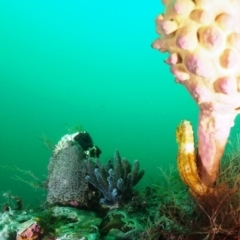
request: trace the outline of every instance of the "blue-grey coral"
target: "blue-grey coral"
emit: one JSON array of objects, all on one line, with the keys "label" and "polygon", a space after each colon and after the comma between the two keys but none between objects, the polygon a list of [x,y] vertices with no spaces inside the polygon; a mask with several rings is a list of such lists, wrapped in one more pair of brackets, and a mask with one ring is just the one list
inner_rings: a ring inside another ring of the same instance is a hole
[{"label": "blue-grey coral", "polygon": [[111,206],[116,205],[122,201],[129,199],[133,194],[133,187],[137,184],[144,174],[144,170],[139,171],[140,166],[138,160],[135,160],[134,164],[133,169],[129,161],[125,158],[121,158],[119,152],[115,151],[113,162],[112,159],[108,161],[105,166],[101,163],[99,159],[90,158],[86,160],[87,175],[86,178],[93,186],[102,192],[103,197],[100,201],[101,204],[105,204]]},{"label": "blue-grey coral", "polygon": [[73,141],[69,141],[67,147],[62,149],[57,155],[55,154],[51,157],[50,162],[48,168],[48,174],[47,191],[48,189],[47,198],[47,202],[50,204],[59,203],[63,204],[83,206],[87,206],[92,197],[93,192],[89,188],[89,183],[85,179],[86,174],[86,170],[84,166],[84,151],[79,144]]}]

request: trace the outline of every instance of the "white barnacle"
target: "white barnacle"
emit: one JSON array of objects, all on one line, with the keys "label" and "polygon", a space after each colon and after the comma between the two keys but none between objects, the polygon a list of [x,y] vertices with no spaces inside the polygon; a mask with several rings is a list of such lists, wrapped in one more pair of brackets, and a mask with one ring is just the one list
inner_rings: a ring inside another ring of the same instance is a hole
[{"label": "white barnacle", "polygon": [[186,153],[193,153],[195,151],[194,144],[195,143],[188,142],[184,144],[183,144],[182,148],[185,152]]}]

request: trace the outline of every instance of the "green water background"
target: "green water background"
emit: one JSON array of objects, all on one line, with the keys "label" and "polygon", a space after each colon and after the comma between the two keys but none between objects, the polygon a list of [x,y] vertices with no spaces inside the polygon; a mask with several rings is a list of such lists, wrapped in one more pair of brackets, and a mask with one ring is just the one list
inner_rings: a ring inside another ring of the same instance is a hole
[{"label": "green water background", "polygon": [[[157,36],[154,21],[156,16],[163,11],[163,7],[158,0],[145,1],[141,0],[124,0],[120,1],[100,0],[75,0],[61,1],[37,0],[33,1],[25,0],[0,0],[0,149],[0,166],[14,166],[31,171],[38,177],[46,179],[47,167],[51,153],[46,149],[38,136],[44,134],[56,143],[64,134],[68,133],[66,126],[83,125],[84,130],[89,132],[98,146],[102,149],[101,161],[112,157],[115,149],[119,150],[122,157],[126,157],[132,162],[136,159],[140,160],[141,168],[147,170],[141,184],[146,185],[161,181],[158,167],[168,168],[169,164],[175,164],[176,152],[175,130],[178,123],[184,119],[191,120],[196,131],[198,109],[183,86],[176,84],[168,66],[162,62],[167,56],[151,48],[151,44]],[[24,199],[25,204],[40,203],[44,197],[44,192],[37,192],[27,185],[12,178],[19,173],[0,168],[0,204],[3,192],[10,190],[13,195],[18,195]],[[237,122],[234,129],[238,131],[239,126]]]}]

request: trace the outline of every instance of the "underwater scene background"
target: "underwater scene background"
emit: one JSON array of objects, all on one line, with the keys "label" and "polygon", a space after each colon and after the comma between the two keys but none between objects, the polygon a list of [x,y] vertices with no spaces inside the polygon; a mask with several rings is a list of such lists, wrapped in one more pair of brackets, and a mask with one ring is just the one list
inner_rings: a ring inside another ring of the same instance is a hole
[{"label": "underwater scene background", "polygon": [[[163,9],[159,1],[127,0],[120,1],[98,0],[41,1],[17,0],[10,1],[2,0],[0,4],[0,103],[1,115],[0,119],[1,133],[0,142],[1,146],[0,157],[0,179],[1,198],[4,192],[8,191],[21,197],[26,205],[39,205],[45,198],[45,193],[37,191],[22,182],[15,179],[21,173],[10,170],[4,166],[14,166],[30,171],[42,180],[46,179],[47,169],[51,153],[45,146],[41,137],[45,136],[57,143],[63,135],[68,133],[68,129],[81,125],[85,131],[90,133],[94,141],[102,150],[101,159],[105,161],[112,157],[116,149],[131,162],[138,159],[145,174],[138,187],[160,182],[161,178],[158,167],[168,168],[170,164],[175,165],[177,149],[175,134],[176,127],[181,120],[186,119],[191,121],[196,131],[198,109],[186,90],[182,86],[175,83],[167,65],[162,61],[167,57],[151,48],[152,41],[157,37],[154,20]],[[239,132],[240,121],[238,117],[232,130],[232,136]]]}]

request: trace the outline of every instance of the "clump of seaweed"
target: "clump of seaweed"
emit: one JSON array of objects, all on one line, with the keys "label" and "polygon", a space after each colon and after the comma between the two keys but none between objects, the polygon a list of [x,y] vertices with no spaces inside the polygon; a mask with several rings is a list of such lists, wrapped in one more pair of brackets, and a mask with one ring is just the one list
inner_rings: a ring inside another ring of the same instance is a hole
[{"label": "clump of seaweed", "polygon": [[161,174],[165,180],[163,185],[158,186],[158,199],[159,201],[158,212],[154,219],[149,219],[146,229],[141,239],[151,240],[170,239],[194,240],[207,239],[213,240],[230,239],[240,239],[240,152],[239,144],[237,150],[239,151],[231,151],[230,153],[226,154],[221,164],[219,176],[215,187],[215,191],[209,194],[205,195],[198,199],[194,199],[189,193],[186,187],[178,176],[176,168],[171,167],[168,172],[161,170]]},{"label": "clump of seaweed", "polygon": [[25,178],[18,176],[20,175],[15,175],[13,178],[13,179],[24,183],[37,190],[40,189],[46,189],[46,181],[42,180],[39,178],[32,172],[28,170],[20,168],[16,166],[0,166],[1,168],[17,172],[21,175],[26,175],[24,176],[30,180],[26,180]]},{"label": "clump of seaweed", "polygon": [[49,138],[43,133],[37,137],[41,140],[42,140],[43,144],[46,148],[47,149],[51,151],[52,152],[54,150],[55,146],[55,144],[53,140]]},{"label": "clump of seaweed", "polygon": [[83,125],[79,124],[76,124],[72,126],[70,126],[66,123],[65,122],[65,126],[68,132],[68,134],[72,134],[76,132],[80,132],[84,131]]},{"label": "clump of seaweed", "polygon": [[162,178],[161,184],[155,185],[154,187],[155,191],[151,190],[156,198],[153,200],[158,202],[157,209],[158,207],[157,213],[152,219],[148,218],[146,229],[142,237],[143,240],[171,239],[174,235],[183,236],[190,231],[189,227],[191,222],[194,215],[194,202],[190,195],[186,186],[184,185],[179,176],[177,170],[174,166],[170,166],[168,170],[163,170],[165,169],[159,167]]},{"label": "clump of seaweed", "polygon": [[[55,146],[55,141],[47,136],[43,133],[37,137],[41,140],[42,140],[43,144],[46,148],[52,152],[55,148],[56,144]],[[78,132],[82,132],[83,130],[83,126],[81,124],[77,124],[72,126],[70,126],[66,123],[65,122],[65,126],[68,132],[68,134],[72,134]]]}]

